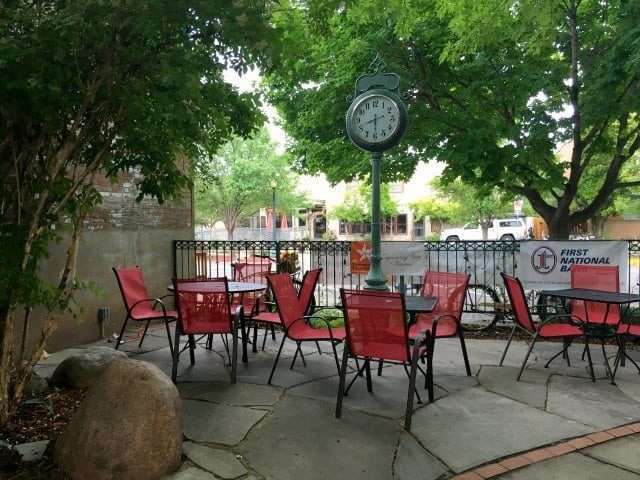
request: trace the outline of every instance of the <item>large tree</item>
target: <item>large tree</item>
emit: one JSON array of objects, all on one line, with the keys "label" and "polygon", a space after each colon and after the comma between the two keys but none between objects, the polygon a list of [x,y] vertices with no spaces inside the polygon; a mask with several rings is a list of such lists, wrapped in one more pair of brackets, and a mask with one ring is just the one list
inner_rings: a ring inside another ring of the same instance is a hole
[{"label": "large tree", "polygon": [[271,140],[267,129],[263,128],[253,138],[247,139],[237,137],[225,144],[215,154],[202,157],[196,168],[195,196],[196,204],[196,221],[203,223],[210,223],[220,220],[225,224],[229,239],[233,240],[234,232],[240,221],[255,214],[263,207],[270,207],[272,203],[272,192],[271,181],[276,181],[276,213],[289,213],[298,208],[305,207],[308,202],[304,193],[298,191],[299,176],[289,169],[290,162],[287,155],[276,153],[277,147]]},{"label": "large tree", "polygon": [[435,195],[413,203],[411,207],[416,215],[416,219],[422,219],[426,216],[441,222],[459,223],[473,221],[478,222],[483,232],[483,238],[487,239],[489,227],[493,219],[503,217],[513,212],[512,198],[495,192],[481,193],[474,188],[464,184],[458,179],[452,182],[443,182],[439,177],[430,182]]},{"label": "large tree", "polygon": [[[253,2],[249,5],[230,0],[197,0],[185,1],[143,0],[107,1],[13,0],[0,3],[0,208],[0,425],[5,424],[18,405],[27,381],[64,313],[74,310],[74,293],[82,284],[75,274],[78,249],[84,218],[101,199],[92,182],[95,175],[104,173],[115,181],[119,171],[136,170],[140,198],[146,194],[163,201],[188,184],[175,162],[179,158],[197,158],[201,149],[214,150],[234,134],[247,134],[263,119],[253,96],[241,95],[222,79],[225,67],[243,71],[252,63],[268,59],[272,36],[263,3]],[[25,325],[36,306],[46,311],[38,340],[31,351],[13,352],[18,310],[24,313]],[[56,283],[48,283],[39,276],[39,268],[51,242],[65,240],[69,245],[64,266]]]},{"label": "large tree", "polygon": [[[401,146],[388,154],[382,168],[385,180],[410,177],[418,161],[435,158],[445,161],[444,180],[460,179],[487,192],[494,188],[527,198],[536,212],[546,220],[551,238],[566,238],[573,227],[594,216],[616,190],[639,187],[640,179],[620,180],[621,170],[640,148],[639,118],[640,0],[554,0],[509,2],[502,0],[387,0],[383,6],[376,0],[356,0],[349,2],[310,0],[304,3],[282,0],[290,8],[281,8],[274,18],[287,44],[287,55],[274,74],[268,76],[271,100],[278,106],[299,157],[310,171],[324,171],[332,182],[351,178],[369,170],[368,159],[348,142],[344,125],[345,97],[353,92],[354,82],[378,52],[387,63],[387,70],[397,72],[408,95],[409,127]],[[596,157],[608,159],[595,195],[581,207],[574,201]],[[572,142],[571,154],[565,162],[553,154],[561,144]]]},{"label": "large tree", "polygon": [[[342,202],[334,207],[329,213],[330,216],[343,221],[352,222],[367,222],[371,221],[372,194],[369,181],[359,184],[348,189],[345,194]],[[398,215],[398,205],[391,196],[389,184],[382,184],[380,194],[380,208],[382,217],[393,217]]]}]

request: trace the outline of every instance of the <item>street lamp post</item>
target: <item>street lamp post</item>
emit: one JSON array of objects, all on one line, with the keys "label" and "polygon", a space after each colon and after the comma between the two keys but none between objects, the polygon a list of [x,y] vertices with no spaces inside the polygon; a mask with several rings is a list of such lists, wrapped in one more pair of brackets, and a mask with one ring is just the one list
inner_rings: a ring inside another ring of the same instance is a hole
[{"label": "street lamp post", "polygon": [[279,270],[279,247],[277,239],[277,234],[276,223],[277,219],[276,210],[276,191],[277,183],[275,179],[271,179],[272,197],[272,240],[273,238],[275,256],[276,272],[280,271]]},{"label": "street lamp post", "polygon": [[276,219],[276,190],[277,184],[276,180],[271,180],[272,196],[272,237],[274,242],[277,242]]}]

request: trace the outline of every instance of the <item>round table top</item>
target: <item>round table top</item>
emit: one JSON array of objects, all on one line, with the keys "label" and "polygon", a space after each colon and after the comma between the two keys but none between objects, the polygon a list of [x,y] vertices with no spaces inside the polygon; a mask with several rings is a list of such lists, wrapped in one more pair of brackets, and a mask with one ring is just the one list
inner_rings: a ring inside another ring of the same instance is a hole
[{"label": "round table top", "polygon": [[[228,289],[229,293],[242,293],[258,291],[266,289],[266,285],[258,283],[243,282],[235,281],[228,281]],[[211,287],[212,283],[205,281],[198,281],[198,282],[183,286],[183,291],[207,292],[212,290]],[[173,284],[168,286],[168,290],[173,291],[174,289]]]}]

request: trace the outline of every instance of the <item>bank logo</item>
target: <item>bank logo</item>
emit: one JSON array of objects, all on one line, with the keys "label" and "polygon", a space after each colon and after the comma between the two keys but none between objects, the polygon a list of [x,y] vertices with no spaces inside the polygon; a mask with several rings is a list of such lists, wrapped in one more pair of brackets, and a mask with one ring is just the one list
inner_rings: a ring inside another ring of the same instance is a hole
[{"label": "bank logo", "polygon": [[531,257],[532,268],[539,274],[544,275],[551,273],[555,268],[557,264],[557,256],[554,250],[546,246],[541,246],[534,250]]}]

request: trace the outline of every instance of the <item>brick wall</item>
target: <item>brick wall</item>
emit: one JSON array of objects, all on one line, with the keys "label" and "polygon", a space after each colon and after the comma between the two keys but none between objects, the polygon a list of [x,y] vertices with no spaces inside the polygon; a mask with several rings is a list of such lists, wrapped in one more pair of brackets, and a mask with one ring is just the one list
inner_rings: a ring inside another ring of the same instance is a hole
[{"label": "brick wall", "polygon": [[117,183],[113,184],[105,175],[99,175],[94,182],[103,199],[101,203],[85,221],[85,228],[90,231],[106,229],[153,228],[173,228],[190,227],[192,223],[191,200],[191,192],[187,189],[183,189],[181,198],[177,200],[167,199],[163,204],[159,204],[155,198],[145,198],[140,202],[135,201],[138,194],[136,183],[140,181],[142,176],[136,172],[128,172],[119,174]]}]

